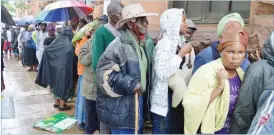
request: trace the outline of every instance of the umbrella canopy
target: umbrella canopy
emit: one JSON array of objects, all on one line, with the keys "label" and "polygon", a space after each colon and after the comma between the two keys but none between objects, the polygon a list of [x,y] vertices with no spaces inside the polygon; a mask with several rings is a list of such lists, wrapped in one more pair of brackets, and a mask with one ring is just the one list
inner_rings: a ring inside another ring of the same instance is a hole
[{"label": "umbrella canopy", "polygon": [[68,21],[77,18],[82,18],[93,12],[93,8],[89,7],[86,5],[80,2],[73,0],[62,0],[50,4],[45,7],[39,14],[36,18],[36,19],[44,21],[54,22],[63,21]]},{"label": "umbrella canopy", "polygon": [[2,22],[8,25],[15,25],[15,23],[11,16],[7,10],[2,4],[1,7],[1,22]]},{"label": "umbrella canopy", "polygon": [[40,21],[35,19],[35,17],[33,15],[29,15],[21,18],[20,19],[17,23],[19,25],[25,25],[27,23],[32,24],[36,24],[40,22],[42,21]]}]

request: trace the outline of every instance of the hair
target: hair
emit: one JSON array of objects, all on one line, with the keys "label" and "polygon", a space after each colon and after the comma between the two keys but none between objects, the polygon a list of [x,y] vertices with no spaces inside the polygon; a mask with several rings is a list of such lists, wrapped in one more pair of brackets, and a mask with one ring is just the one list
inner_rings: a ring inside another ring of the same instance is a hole
[{"label": "hair", "polygon": [[110,16],[109,12],[119,12],[116,10],[119,10],[123,8],[124,6],[124,5],[117,1],[114,1],[110,2],[107,8],[107,12],[108,16]]},{"label": "hair", "polygon": [[84,24],[87,24],[87,21],[84,19],[80,19],[80,22]]},{"label": "hair", "polygon": [[47,27],[47,23],[41,23],[40,26],[44,26]]}]

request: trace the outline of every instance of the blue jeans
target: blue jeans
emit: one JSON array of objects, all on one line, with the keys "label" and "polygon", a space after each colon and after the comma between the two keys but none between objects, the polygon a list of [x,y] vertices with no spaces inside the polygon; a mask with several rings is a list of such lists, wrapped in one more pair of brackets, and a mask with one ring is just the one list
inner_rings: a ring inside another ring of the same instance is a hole
[{"label": "blue jeans", "polygon": [[[138,134],[143,134],[144,123],[143,116],[143,96],[140,96],[139,99],[139,125]],[[133,129],[124,129],[112,128],[111,130],[111,134],[134,134],[135,132],[135,130]]]},{"label": "blue jeans", "polygon": [[152,134],[182,134],[185,132],[183,131],[184,125],[184,117],[183,108],[181,104],[179,104],[177,108],[172,108],[171,104],[173,92],[169,90],[168,95],[168,112],[166,117],[164,117],[154,113],[152,113],[152,122],[153,126],[152,130]]}]

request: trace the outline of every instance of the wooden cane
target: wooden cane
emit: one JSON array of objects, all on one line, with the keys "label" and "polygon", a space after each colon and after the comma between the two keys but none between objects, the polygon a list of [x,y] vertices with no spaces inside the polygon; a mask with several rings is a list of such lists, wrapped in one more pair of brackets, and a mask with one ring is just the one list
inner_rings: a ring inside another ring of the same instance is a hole
[{"label": "wooden cane", "polygon": [[135,135],[139,134],[138,133],[139,125],[138,121],[139,123],[139,99],[138,101],[139,97],[138,99],[138,94],[136,91],[135,96]]}]

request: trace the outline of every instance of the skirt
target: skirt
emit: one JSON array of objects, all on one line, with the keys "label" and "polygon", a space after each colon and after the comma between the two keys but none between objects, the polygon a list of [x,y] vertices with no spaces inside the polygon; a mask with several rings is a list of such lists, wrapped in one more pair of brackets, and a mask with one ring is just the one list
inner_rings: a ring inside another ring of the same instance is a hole
[{"label": "skirt", "polygon": [[31,66],[38,65],[38,61],[36,57],[36,49],[24,47],[24,62],[26,66]]},{"label": "skirt", "polygon": [[78,80],[78,84],[77,93],[76,103],[75,118],[77,119],[78,123],[78,124],[85,123],[86,123],[85,104],[85,97],[83,96],[81,91],[82,83],[83,76],[81,75],[80,75]]}]

